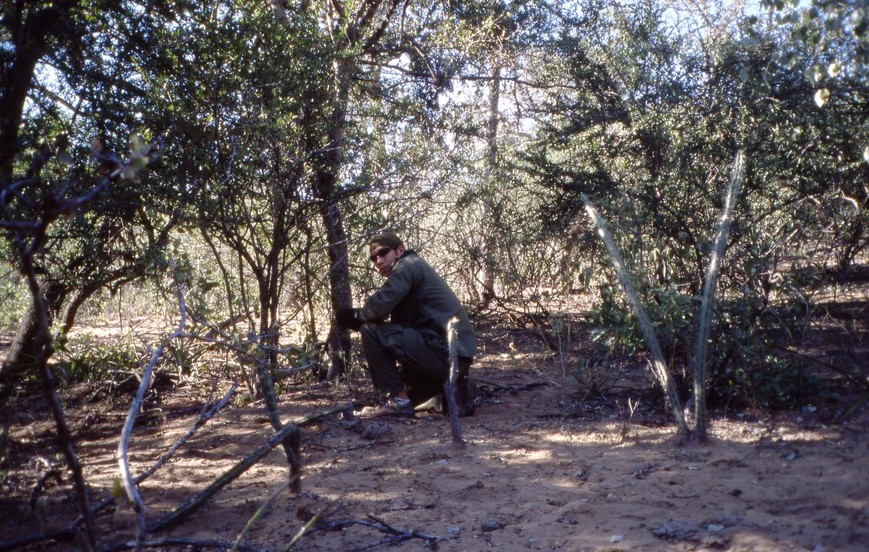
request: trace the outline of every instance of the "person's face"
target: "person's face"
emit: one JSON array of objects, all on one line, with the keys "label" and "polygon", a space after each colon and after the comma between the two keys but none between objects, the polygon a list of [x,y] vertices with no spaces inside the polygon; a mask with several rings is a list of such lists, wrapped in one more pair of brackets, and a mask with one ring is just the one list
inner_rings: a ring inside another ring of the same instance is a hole
[{"label": "person's face", "polygon": [[400,246],[396,248],[392,248],[384,245],[372,244],[370,248],[370,258],[375,267],[382,276],[386,277],[390,274],[394,261],[404,253],[404,247]]}]

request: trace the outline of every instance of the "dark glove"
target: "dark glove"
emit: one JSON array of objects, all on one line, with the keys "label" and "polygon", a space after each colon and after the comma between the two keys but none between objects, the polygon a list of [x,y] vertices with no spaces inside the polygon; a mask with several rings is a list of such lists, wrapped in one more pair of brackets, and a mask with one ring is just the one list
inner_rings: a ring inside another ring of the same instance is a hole
[{"label": "dark glove", "polygon": [[359,309],[349,308],[338,310],[336,314],[336,323],[339,328],[346,329],[358,330],[362,327],[362,322],[359,318]]}]

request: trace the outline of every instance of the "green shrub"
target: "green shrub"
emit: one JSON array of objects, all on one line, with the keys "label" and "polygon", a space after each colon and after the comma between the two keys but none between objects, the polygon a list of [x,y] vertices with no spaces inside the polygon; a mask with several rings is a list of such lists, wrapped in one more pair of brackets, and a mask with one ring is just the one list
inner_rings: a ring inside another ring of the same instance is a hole
[{"label": "green shrub", "polygon": [[128,341],[123,341],[108,343],[90,341],[83,344],[76,344],[74,351],[63,347],[57,353],[57,362],[56,369],[59,377],[65,385],[84,382],[88,383],[108,381],[120,381],[139,371],[148,360],[147,355],[137,349],[133,343]]},{"label": "green shrub", "polygon": [[4,266],[0,278],[0,331],[10,331],[14,329],[23,316],[30,303],[30,296],[23,279],[8,266]]},{"label": "green shrub", "polygon": [[644,340],[634,315],[623,299],[623,295],[618,287],[614,285],[604,285],[600,287],[601,301],[590,311],[591,332],[592,340],[599,342],[611,349],[620,348],[630,354],[634,353],[644,347]]},{"label": "green shrub", "polygon": [[[690,362],[688,353],[691,349],[692,325],[697,309],[692,297],[682,292],[674,285],[652,287],[650,295],[654,299],[646,303],[646,311],[651,320],[665,356],[672,369],[678,372],[686,372]],[[592,339],[612,348],[618,347],[631,355],[647,347],[635,317],[622,298],[624,294],[615,286],[602,286],[601,291],[601,301],[591,312],[591,328]]]},{"label": "green shrub", "polygon": [[730,370],[729,392],[742,399],[748,399],[753,405],[769,408],[791,408],[800,407],[813,402],[826,395],[826,391],[823,380],[813,374],[809,374],[803,363],[795,362],[772,355],[766,355],[756,359],[756,364]]}]

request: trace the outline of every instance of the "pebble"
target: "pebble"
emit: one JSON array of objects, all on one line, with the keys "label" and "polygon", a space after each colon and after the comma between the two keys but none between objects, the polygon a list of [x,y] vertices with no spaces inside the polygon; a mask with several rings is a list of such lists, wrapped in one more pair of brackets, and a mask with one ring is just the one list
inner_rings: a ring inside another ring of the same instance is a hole
[{"label": "pebble", "polygon": [[501,529],[505,526],[501,520],[492,518],[483,521],[481,525],[481,529],[485,532],[490,532],[495,531]]},{"label": "pebble", "polygon": [[652,530],[653,534],[661,538],[674,538],[680,540],[685,540],[691,538],[700,528],[696,523],[684,520],[673,520],[663,524],[657,528]]}]

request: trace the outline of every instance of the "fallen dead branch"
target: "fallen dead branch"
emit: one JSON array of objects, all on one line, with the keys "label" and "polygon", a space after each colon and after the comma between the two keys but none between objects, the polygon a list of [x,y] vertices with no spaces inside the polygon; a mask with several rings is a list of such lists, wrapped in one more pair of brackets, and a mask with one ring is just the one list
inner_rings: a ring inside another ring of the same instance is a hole
[{"label": "fallen dead branch", "polygon": [[348,419],[353,416],[353,407],[352,403],[348,403],[336,406],[291,422],[291,424],[299,427],[303,427],[330,416],[341,413]]},{"label": "fallen dead branch", "polygon": [[[142,546],[146,548],[163,549],[167,547],[183,547],[186,549],[199,550],[205,548],[214,548],[220,550],[227,550],[233,547],[233,543],[220,540],[201,540],[177,537],[168,537],[160,539],[149,539],[141,542]],[[136,547],[136,542],[133,541],[101,547],[101,552],[118,552],[132,549]],[[242,552],[253,552],[260,549],[247,546],[237,546],[236,550]]]},{"label": "fallen dead branch", "polygon": [[333,522],[318,526],[308,532],[308,534],[320,531],[338,530],[357,525],[373,528],[390,536],[363,546],[351,549],[351,552],[361,552],[384,546],[396,544],[414,539],[420,539],[430,543],[448,540],[448,538],[425,533],[415,530],[406,531],[395,528],[385,522],[372,514],[368,514],[368,518],[372,521],[364,520],[346,520]]},{"label": "fallen dead branch", "polygon": [[286,439],[298,432],[298,428],[293,424],[286,424],[282,429],[274,434],[269,440],[240,462],[222,475],[210,485],[174,511],[153,523],[147,528],[149,532],[154,532],[174,526],[202,507],[213,496],[222,488],[236,479],[258,462],[273,449],[279,445],[283,444]]},{"label": "fallen dead branch", "polygon": [[[286,439],[298,433],[298,427],[309,424],[324,417],[338,413],[352,411],[352,404],[344,404],[284,425],[282,429],[273,435],[268,441],[221,476],[205,489],[193,497],[173,512],[156,521],[148,527],[148,532],[154,532],[174,526],[203,506],[208,500],[222,488],[236,479],[257,463],[267,454],[277,446],[284,443]],[[288,483],[293,488],[293,480]]]},{"label": "fallen dead branch", "polygon": [[[181,437],[146,471],[134,478],[133,482],[137,485],[152,475],[188,440],[209,420],[222,410],[229,402],[237,386],[235,380],[231,387],[218,402],[212,404],[210,400],[206,402],[193,426]],[[66,527],[44,532],[33,533],[0,542],[0,551],[10,550],[40,542],[63,541],[70,541],[74,539],[85,518],[81,515]],[[338,413],[352,414],[352,404],[347,403],[304,417],[292,423],[297,427],[309,425],[319,420]],[[184,539],[149,539],[142,542],[145,547],[189,543]],[[91,516],[95,516],[106,508],[115,503],[114,497],[106,497],[90,509]],[[195,547],[201,543],[204,547],[227,548],[231,547],[232,543],[219,544],[224,541],[198,541],[190,540],[189,544]],[[134,541],[130,541],[105,550],[126,550],[135,547]],[[187,507],[193,509],[171,524],[179,522],[201,506],[200,504]],[[213,495],[219,488],[241,475],[248,468],[244,469],[218,487],[209,496]],[[159,521],[165,520],[173,514],[169,514]],[[272,437],[271,442],[276,439],[277,435]],[[248,457],[243,462],[252,458]]]},{"label": "fallen dead branch", "polygon": [[490,386],[497,390],[508,391],[506,392],[515,393],[521,391],[526,391],[551,384],[548,382],[534,382],[526,384],[517,385],[507,384],[502,384],[488,380],[484,380],[477,378],[478,383]]}]

